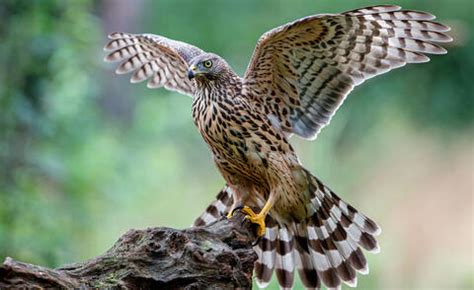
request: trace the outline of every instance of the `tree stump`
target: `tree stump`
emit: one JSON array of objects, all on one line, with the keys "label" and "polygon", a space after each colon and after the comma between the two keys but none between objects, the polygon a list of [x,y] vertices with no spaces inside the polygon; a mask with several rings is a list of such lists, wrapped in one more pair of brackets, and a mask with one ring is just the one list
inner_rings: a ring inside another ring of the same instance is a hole
[{"label": "tree stump", "polygon": [[210,225],[203,227],[197,227],[180,230],[162,227],[128,231],[104,254],[85,262],[73,264],[54,269],[16,261],[8,257],[0,267],[0,288],[115,288],[134,289],[139,288],[178,289],[195,289],[212,288],[216,289],[251,288],[253,267],[257,257],[252,248],[256,238],[252,225],[246,221],[239,211],[230,220],[224,218]]}]

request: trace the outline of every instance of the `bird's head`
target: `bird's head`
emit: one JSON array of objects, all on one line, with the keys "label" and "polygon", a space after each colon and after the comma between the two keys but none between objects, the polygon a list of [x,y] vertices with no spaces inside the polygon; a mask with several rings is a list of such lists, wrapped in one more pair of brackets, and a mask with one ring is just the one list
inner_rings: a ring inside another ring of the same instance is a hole
[{"label": "bird's head", "polygon": [[200,55],[191,60],[190,65],[188,71],[188,77],[190,80],[194,78],[199,81],[212,80],[216,80],[226,75],[229,70],[229,66],[222,58],[215,54],[211,53],[206,53],[201,55]]}]

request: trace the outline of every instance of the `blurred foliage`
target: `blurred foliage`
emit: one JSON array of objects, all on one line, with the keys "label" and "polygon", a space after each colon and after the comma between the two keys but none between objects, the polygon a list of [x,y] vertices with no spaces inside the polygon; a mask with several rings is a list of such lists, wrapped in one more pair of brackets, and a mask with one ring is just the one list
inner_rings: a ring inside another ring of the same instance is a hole
[{"label": "blurred foliage", "polygon": [[101,180],[75,166],[79,162],[77,154],[86,144],[81,143],[82,138],[97,132],[94,124],[100,123],[94,111],[93,95],[97,93],[98,85],[93,80],[97,72],[97,56],[90,53],[90,47],[94,47],[98,38],[96,17],[91,14],[92,4],[85,1],[59,1],[2,1],[0,8],[0,36],[2,40],[0,47],[0,111],[0,162],[1,166],[0,185],[0,216],[0,257],[13,253],[26,259],[42,261],[48,264],[54,264],[61,260],[68,260],[78,254],[67,247],[68,241],[83,232],[90,221],[88,216],[84,214],[84,203],[91,198],[90,192]]},{"label": "blurred foliage", "polygon": [[[242,75],[258,38],[266,30],[303,16],[319,13],[333,13],[373,4],[367,0],[346,2],[298,0],[289,5],[287,1],[211,1],[157,1],[1,0],[0,8],[0,260],[7,255],[26,261],[54,266],[94,256],[103,251],[127,228],[163,225],[181,227],[189,225],[224,184],[214,167],[208,151],[192,124],[190,113],[191,100],[163,90],[148,90],[142,86],[130,86],[124,77],[112,76],[111,67],[102,63],[105,35],[113,30],[127,30],[127,25],[133,26],[138,32],[152,32],[188,42],[223,56]],[[396,2],[406,8],[429,11],[454,28],[455,42],[448,46],[449,54],[435,57],[433,62],[401,69],[369,81],[356,89],[334,119],[329,129],[324,129],[316,144],[294,140],[304,163],[324,177],[328,184],[339,184],[337,190],[350,191],[373,165],[373,156],[382,156],[384,148],[395,138],[389,136],[401,128],[409,128],[449,147],[471,135],[473,124],[473,88],[471,78],[474,74],[472,4],[470,0],[442,1],[403,1]],[[105,26],[104,15],[114,5],[129,8],[135,5],[137,17],[127,19],[125,14],[116,16],[115,27]],[[366,287],[378,285],[377,275],[370,275]],[[360,194],[350,200],[364,200],[373,193]],[[467,277],[465,285],[471,285],[473,280]]]}]

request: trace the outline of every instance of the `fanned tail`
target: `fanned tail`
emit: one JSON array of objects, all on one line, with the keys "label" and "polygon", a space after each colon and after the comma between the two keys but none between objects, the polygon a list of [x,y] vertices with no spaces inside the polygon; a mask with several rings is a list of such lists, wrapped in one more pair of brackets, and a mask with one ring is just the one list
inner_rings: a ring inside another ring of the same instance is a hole
[{"label": "fanned tail", "polygon": [[333,192],[310,173],[306,172],[310,186],[311,202],[309,206],[315,212],[307,220],[292,224],[279,225],[268,215],[266,234],[255,248],[258,258],[255,267],[255,271],[258,285],[263,288],[267,286],[274,271],[282,289],[292,288],[294,278],[294,270],[297,270],[304,286],[310,289],[317,289],[324,285],[329,288],[340,288],[342,282],[353,287],[358,283],[356,273],[367,274],[369,270],[367,261],[361,249],[376,253],[380,250],[374,237],[381,232],[379,227],[370,219],[342,200]]},{"label": "fanned tail", "polygon": [[[288,289],[293,286],[295,269],[297,271],[304,286],[309,289],[318,289],[322,286],[339,289],[342,283],[355,287],[357,283],[356,273],[368,274],[369,270],[367,261],[361,249],[376,253],[380,250],[374,237],[382,232],[376,223],[342,200],[314,176],[306,171],[311,199],[311,203],[307,206],[312,209],[313,213],[307,220],[296,223],[281,225],[269,214],[266,219],[266,232],[254,249],[259,257],[255,265],[255,274],[258,286],[264,288],[268,285],[274,272],[282,289]],[[210,204],[202,215],[195,220],[194,226],[202,226],[214,222],[229,212],[233,201],[232,190],[227,185],[218,194],[215,201]]]}]

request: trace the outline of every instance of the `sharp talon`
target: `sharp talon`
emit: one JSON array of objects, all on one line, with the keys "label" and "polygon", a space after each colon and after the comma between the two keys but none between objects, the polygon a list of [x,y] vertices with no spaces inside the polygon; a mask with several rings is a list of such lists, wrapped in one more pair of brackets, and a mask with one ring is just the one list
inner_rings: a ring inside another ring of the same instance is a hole
[{"label": "sharp talon", "polygon": [[245,207],[241,206],[238,206],[236,207],[231,211],[227,214],[227,218],[229,219],[232,218],[233,214],[234,216],[235,211],[240,210],[241,210]]},{"label": "sharp talon", "polygon": [[259,236],[259,238],[258,236],[256,240],[252,245],[253,248],[255,246],[258,245],[262,238],[262,236]]}]

